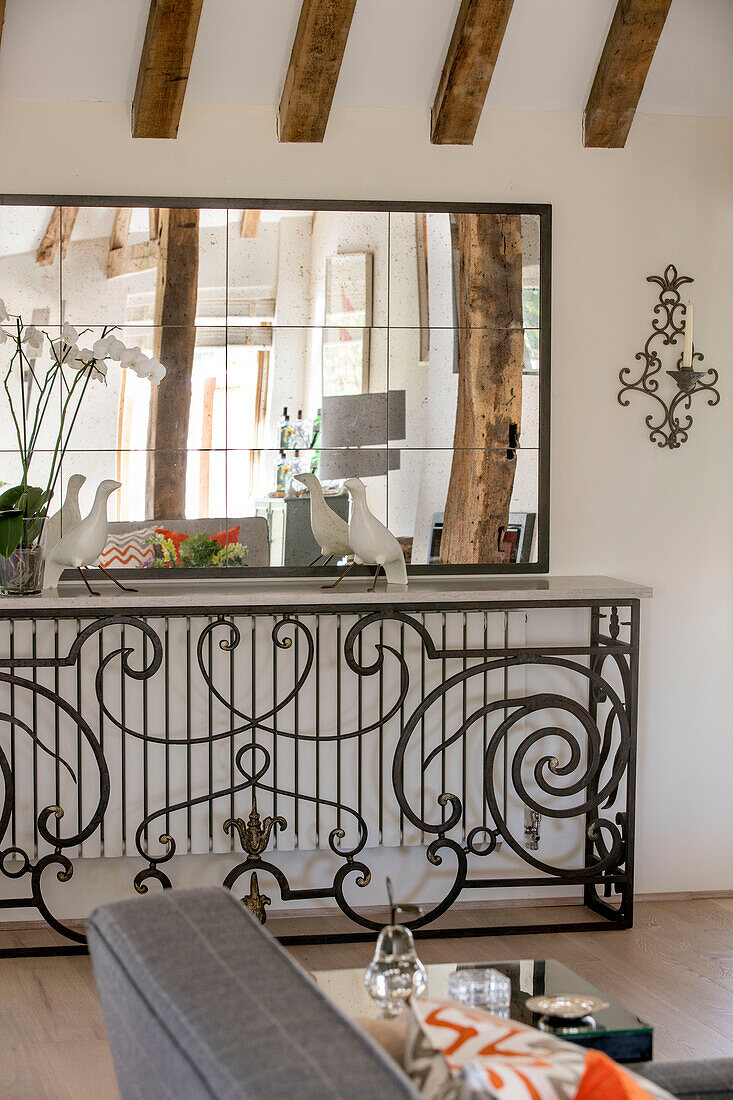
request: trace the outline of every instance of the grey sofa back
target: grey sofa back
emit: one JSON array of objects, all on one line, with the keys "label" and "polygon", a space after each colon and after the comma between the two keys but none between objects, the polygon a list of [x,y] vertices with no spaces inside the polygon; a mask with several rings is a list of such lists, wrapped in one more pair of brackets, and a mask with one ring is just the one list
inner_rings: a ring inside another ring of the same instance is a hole
[{"label": "grey sofa back", "polygon": [[93,913],[87,925],[88,939],[122,1100],[152,1097],[180,1100],[297,1100],[415,1100],[416,1093],[400,1069],[323,995],[314,982],[226,889],[214,888],[163,892],[106,906]]},{"label": "grey sofa back", "polygon": [[267,567],[270,563],[269,532],[265,517],[250,516],[239,518],[163,519],[131,521],[114,521],[109,523],[109,533],[115,535],[126,534],[153,526],[189,534],[200,532],[213,535],[236,526],[240,528],[239,542],[248,548],[247,564],[251,567]]}]

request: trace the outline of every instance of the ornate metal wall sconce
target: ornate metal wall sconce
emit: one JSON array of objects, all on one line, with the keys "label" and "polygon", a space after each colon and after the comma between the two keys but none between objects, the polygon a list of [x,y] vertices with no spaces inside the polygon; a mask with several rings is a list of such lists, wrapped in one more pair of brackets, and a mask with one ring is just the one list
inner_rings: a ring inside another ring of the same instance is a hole
[{"label": "ornate metal wall sconce", "polygon": [[[715,387],[719,373],[713,369],[698,371],[691,368],[695,360],[702,361],[704,356],[693,349],[689,366],[683,366],[683,354],[677,360],[676,369],[665,371],[676,383],[677,391],[668,402],[659,392],[659,375],[663,365],[657,346],[677,345],[677,338],[685,333],[685,306],[681,301],[679,289],[682,285],[695,281],[690,277],[678,275],[676,267],[670,264],[662,275],[651,275],[646,280],[660,285],[659,301],[655,306],[651,332],[642,351],[636,354],[635,359],[643,361],[643,371],[634,380],[632,368],[623,368],[618,375],[623,386],[618,395],[619,404],[629,406],[628,391],[637,391],[651,397],[659,406],[657,414],[649,413],[644,420],[650,432],[650,440],[662,448],[676,449],[686,442],[693,420],[689,413],[693,394],[707,390],[709,406],[716,406],[720,400],[720,395]],[[684,416],[679,416],[679,410],[684,410]]]}]

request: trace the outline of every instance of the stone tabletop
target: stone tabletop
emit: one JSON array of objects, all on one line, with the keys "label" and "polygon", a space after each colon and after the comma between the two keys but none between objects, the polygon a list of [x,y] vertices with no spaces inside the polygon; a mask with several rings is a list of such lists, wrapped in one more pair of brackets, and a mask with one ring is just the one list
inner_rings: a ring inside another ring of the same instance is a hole
[{"label": "stone tabletop", "polygon": [[320,578],[257,579],[141,580],[135,593],[122,591],[93,571],[94,585],[101,594],[97,597],[88,595],[81,581],[62,582],[58,594],[45,593],[34,597],[0,596],[0,618],[35,611],[44,615],[102,611],[117,613],[164,613],[168,610],[189,608],[193,611],[246,613],[250,609],[304,610],[318,606],[344,610],[392,607],[409,609],[448,608],[454,605],[525,604],[601,601],[610,604],[651,597],[654,591],[645,585],[602,576],[482,577],[433,577],[411,579],[408,587],[388,586],[382,579],[373,593],[366,591],[369,581],[363,578],[348,579],[336,589],[322,589]]}]

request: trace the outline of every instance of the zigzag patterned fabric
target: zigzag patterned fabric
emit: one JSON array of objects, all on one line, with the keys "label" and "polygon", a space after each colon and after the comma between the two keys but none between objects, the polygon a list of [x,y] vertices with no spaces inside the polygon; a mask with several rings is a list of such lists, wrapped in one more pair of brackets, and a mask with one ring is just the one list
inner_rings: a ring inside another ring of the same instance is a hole
[{"label": "zigzag patterned fabric", "polygon": [[563,1100],[673,1100],[669,1093],[625,1070],[603,1053],[566,1042],[518,1022],[453,1002],[428,999],[412,1000],[405,1054],[405,1068],[426,1100]]},{"label": "zigzag patterned fabric", "polygon": [[146,543],[146,539],[155,534],[155,527],[148,527],[139,529],[129,533],[116,535],[110,534],[102,554],[99,559],[99,564],[105,568],[139,568],[151,564],[155,556],[155,547]]}]

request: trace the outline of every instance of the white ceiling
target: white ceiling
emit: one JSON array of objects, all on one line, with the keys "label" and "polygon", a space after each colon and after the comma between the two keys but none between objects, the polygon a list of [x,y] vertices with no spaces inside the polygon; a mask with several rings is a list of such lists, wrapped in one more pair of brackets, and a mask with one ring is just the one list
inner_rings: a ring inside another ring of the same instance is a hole
[{"label": "white ceiling", "polygon": [[[0,56],[0,99],[127,100],[132,98],[150,0],[8,0]],[[582,110],[617,0],[516,0],[485,106],[490,109]],[[460,0],[358,0],[335,98],[336,106],[430,108]],[[300,0],[205,0],[187,94],[187,102],[278,103],[300,8]],[[733,0],[673,0],[638,109],[649,113],[733,116]]]}]

